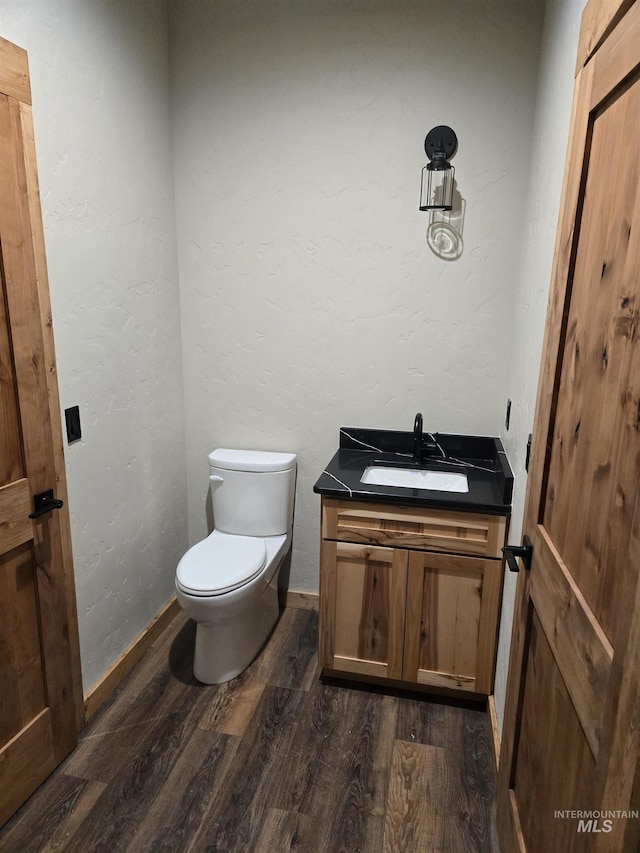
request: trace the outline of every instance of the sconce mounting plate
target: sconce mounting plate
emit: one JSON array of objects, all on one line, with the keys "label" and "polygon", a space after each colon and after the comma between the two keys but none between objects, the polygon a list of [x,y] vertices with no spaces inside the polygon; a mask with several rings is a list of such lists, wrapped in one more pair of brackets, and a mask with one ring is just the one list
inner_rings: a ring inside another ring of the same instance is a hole
[{"label": "sconce mounting plate", "polygon": [[457,150],[458,142],[455,132],[448,126],[436,126],[429,131],[425,139],[424,148],[429,159],[432,160],[436,150],[444,150],[446,159],[447,160],[451,159],[455,154]]}]

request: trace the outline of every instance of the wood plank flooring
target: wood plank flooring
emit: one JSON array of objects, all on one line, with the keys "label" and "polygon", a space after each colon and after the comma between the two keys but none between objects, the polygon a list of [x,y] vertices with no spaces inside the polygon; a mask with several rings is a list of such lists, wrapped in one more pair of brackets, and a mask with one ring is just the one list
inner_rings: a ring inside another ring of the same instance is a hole
[{"label": "wood plank flooring", "polygon": [[456,853],[497,851],[494,826],[494,783],[489,746],[489,726],[484,710],[476,706],[321,679],[317,663],[317,612],[286,609],[265,650],[241,676],[225,685],[205,687],[194,680],[191,670],[195,625],[179,615],[81,733],[79,746],[0,832],[0,852],[70,851],[74,853],[172,851],[200,851],[334,853]]}]

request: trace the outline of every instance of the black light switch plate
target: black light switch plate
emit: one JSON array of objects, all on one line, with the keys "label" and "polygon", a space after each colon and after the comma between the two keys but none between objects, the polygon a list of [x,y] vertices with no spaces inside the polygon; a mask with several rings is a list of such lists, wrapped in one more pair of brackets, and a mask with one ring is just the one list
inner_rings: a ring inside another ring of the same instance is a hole
[{"label": "black light switch plate", "polygon": [[78,405],[64,410],[65,414],[67,438],[69,444],[81,439],[81,430],[79,410]]}]

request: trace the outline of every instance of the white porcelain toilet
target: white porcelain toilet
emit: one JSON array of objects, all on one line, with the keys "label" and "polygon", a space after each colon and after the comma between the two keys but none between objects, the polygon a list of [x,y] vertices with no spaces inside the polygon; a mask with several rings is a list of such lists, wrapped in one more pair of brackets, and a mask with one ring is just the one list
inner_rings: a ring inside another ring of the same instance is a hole
[{"label": "white porcelain toilet", "polygon": [[207,684],[222,683],[235,677],[251,663],[267,640],[278,618],[278,572],[291,545],[296,468],[296,454],[245,450],[217,449],[209,455],[210,476],[213,508],[214,530],[209,536],[189,549],[178,564],[175,583],[178,601],[189,617],[197,623],[193,671],[196,679]]}]

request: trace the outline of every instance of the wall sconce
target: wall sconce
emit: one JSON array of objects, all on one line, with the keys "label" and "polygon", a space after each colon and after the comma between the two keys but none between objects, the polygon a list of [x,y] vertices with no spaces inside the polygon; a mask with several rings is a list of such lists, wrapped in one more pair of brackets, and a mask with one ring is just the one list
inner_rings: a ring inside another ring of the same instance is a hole
[{"label": "wall sconce", "polygon": [[420,211],[442,210],[447,211],[452,210],[454,186],[455,168],[448,162],[455,154],[457,150],[457,136],[449,126],[437,126],[430,130],[425,139],[424,148],[430,162],[423,167],[421,175]]}]

